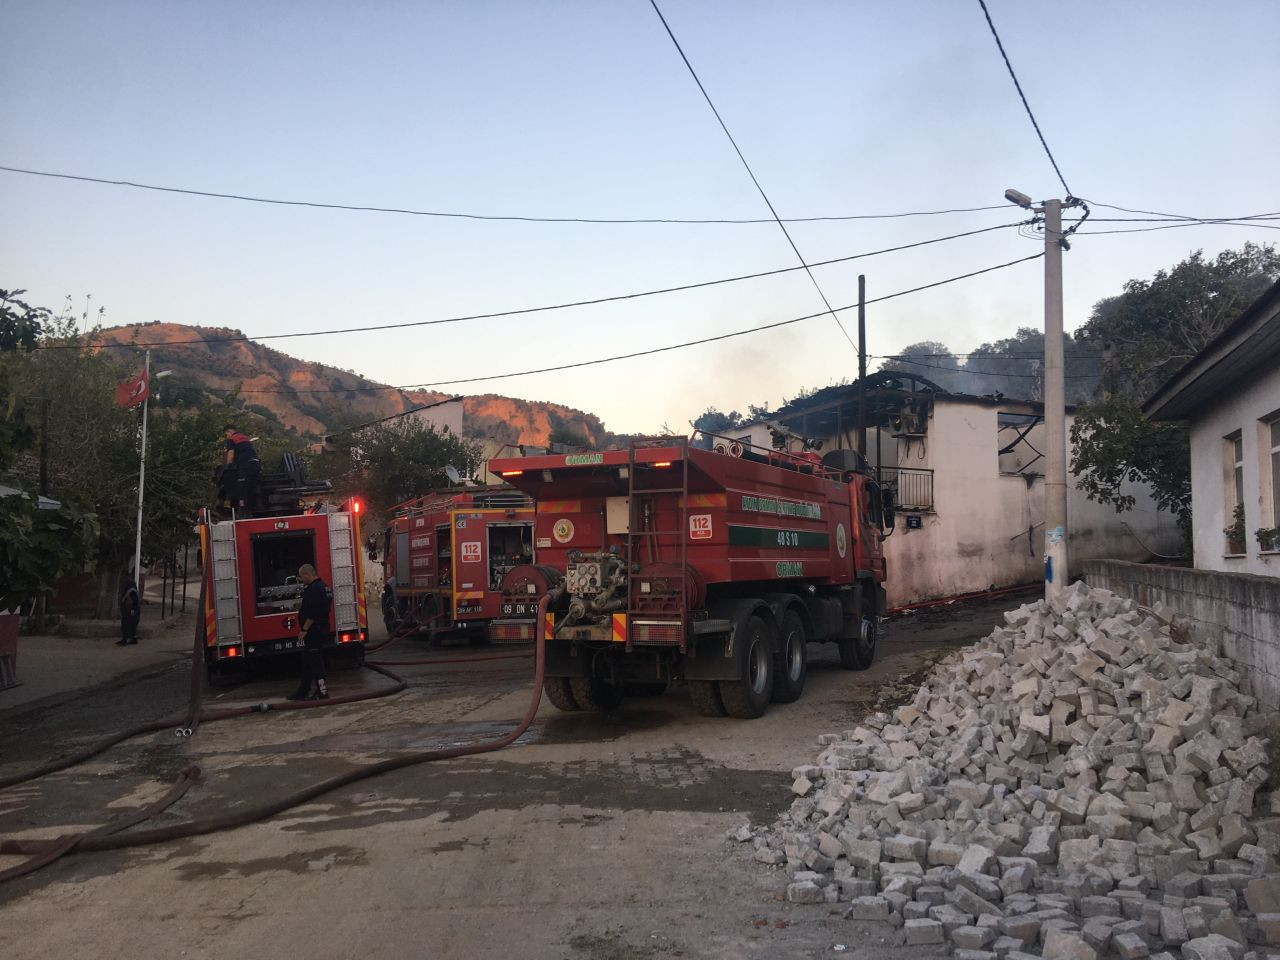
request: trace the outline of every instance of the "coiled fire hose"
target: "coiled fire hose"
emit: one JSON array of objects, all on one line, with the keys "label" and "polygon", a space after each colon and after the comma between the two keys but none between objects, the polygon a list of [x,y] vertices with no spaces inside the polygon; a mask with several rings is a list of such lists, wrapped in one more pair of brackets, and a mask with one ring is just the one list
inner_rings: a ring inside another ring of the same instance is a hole
[{"label": "coiled fire hose", "polygon": [[276,799],[230,813],[128,833],[120,832],[127,826],[144,819],[174,802],[189,785],[190,768],[164,799],[128,819],[130,823],[116,822],[79,835],[48,840],[9,840],[0,842],[0,854],[34,855],[33,860],[0,873],[0,882],[39,868],[70,852],[94,852],[151,844],[207,834],[263,820],[337,789],[384,773],[424,763],[492,752],[513,744],[531,725],[540,704],[545,667],[544,616],[554,596],[546,594],[539,601],[535,642],[535,673],[529,706],[520,722],[501,738],[480,743],[412,752],[330,777]]}]

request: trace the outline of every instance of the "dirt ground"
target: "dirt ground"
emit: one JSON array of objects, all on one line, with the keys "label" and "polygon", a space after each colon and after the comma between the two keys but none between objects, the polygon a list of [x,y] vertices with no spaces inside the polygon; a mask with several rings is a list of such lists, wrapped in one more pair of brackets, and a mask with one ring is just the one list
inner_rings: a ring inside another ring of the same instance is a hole
[{"label": "dirt ground", "polygon": [[[746,822],[769,823],[789,802],[790,769],[815,757],[817,734],[849,728],[883,699],[913,692],[921,672],[955,645],[982,637],[1017,598],[921,611],[893,622],[876,664],[864,674],[840,670],[833,647],[813,645],[806,696],[753,722],[699,717],[681,687],[659,697],[630,699],[617,715],[561,714],[544,702],[530,731],[512,748],[484,756],[417,766],[353,784],[264,823],[179,842],[101,854],[73,855],[37,874],[0,886],[0,920],[7,958],[168,956],[293,958],[520,955],[521,960],[655,960],[660,958],[925,957],[929,953],[900,947],[896,930],[843,919],[843,906],[798,906],[779,900],[784,874],[751,861],[751,846],[726,840],[726,832]],[[531,659],[400,668],[411,688],[399,696],[301,713],[257,715],[204,726],[188,741],[166,732],[135,739],[84,765],[0,793],[0,836],[46,837],[99,822],[153,801],[193,759],[205,770],[205,780],[153,825],[232,809],[403,750],[490,739],[510,728],[528,704]],[[175,657],[86,689],[0,710],[0,775],[20,770],[123,726],[181,709],[189,667]],[[285,673],[207,695],[216,706],[278,698],[293,686]],[[389,682],[369,671],[332,672],[335,693]],[[387,651],[387,661],[424,654],[408,640]],[[476,656],[503,649],[446,649],[445,656]],[[19,860],[0,856],[0,869]]]}]

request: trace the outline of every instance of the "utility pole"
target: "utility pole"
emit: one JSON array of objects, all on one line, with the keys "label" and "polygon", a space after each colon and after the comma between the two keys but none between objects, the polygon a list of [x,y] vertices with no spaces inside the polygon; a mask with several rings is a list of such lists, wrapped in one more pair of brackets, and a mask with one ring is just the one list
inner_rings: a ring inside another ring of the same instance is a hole
[{"label": "utility pole", "polygon": [[143,404],[138,502],[133,576],[141,597],[141,571],[140,562],[142,531],[145,476],[145,466],[147,447],[147,430],[150,387],[150,351],[146,350],[144,370],[147,384],[147,394]]},{"label": "utility pole", "polygon": [[1045,596],[1050,600],[1060,595],[1069,580],[1069,561],[1067,537],[1067,502],[1063,316],[1062,233],[1061,200],[1046,200],[1042,207],[1045,219],[1045,336],[1044,409],[1046,428],[1045,529]]},{"label": "utility pole", "polygon": [[866,389],[865,383],[867,354],[866,349],[865,310],[865,275],[859,275],[858,280],[858,371],[857,414],[858,422],[856,438],[857,442],[857,450],[865,459],[867,452]]},{"label": "utility pole", "polygon": [[[1048,200],[1033,208],[1030,197],[1010,188],[1005,194],[1006,200],[1043,215],[1045,227],[1045,307],[1043,389],[1043,406],[1046,429],[1045,522],[1044,572],[1046,601],[1058,597],[1068,583],[1069,571],[1066,460],[1065,395],[1064,375],[1062,250],[1066,246],[1062,231],[1062,200]],[[1068,205],[1075,205],[1069,198]]]}]

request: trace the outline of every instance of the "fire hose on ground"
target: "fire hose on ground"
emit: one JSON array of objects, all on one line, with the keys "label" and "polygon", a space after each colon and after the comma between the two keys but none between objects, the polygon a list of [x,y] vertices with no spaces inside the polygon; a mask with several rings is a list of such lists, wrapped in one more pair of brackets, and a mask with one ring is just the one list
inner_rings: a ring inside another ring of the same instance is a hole
[{"label": "fire hose on ground", "polygon": [[[0,842],[0,854],[29,855],[32,859],[0,873],[0,882],[33,872],[72,852],[95,852],[164,842],[231,829],[269,818],[339,788],[387,772],[420,764],[497,751],[515,742],[530,727],[540,704],[545,665],[544,622],[553,595],[547,593],[539,601],[535,647],[535,674],[529,706],[520,722],[503,737],[480,743],[412,752],[330,777],[266,803],[231,813],[129,833],[122,831],[161,812],[179,799],[199,776],[199,767],[189,767],[165,796],[148,807],[126,817],[85,833],[48,840],[9,840]],[[62,761],[0,783],[0,787],[27,781],[73,764]],[[292,708],[304,708],[370,699],[369,694],[288,705]],[[253,705],[202,716],[207,721],[256,712],[264,705]],[[373,694],[382,697],[406,688],[407,682],[375,664],[370,667],[397,681],[399,686]],[[143,725],[128,734],[135,735],[169,726],[171,721]],[[128,737],[121,735],[96,745],[95,754]],[[198,704],[188,715],[192,730],[200,718]],[[198,679],[192,684],[198,698]]]}]

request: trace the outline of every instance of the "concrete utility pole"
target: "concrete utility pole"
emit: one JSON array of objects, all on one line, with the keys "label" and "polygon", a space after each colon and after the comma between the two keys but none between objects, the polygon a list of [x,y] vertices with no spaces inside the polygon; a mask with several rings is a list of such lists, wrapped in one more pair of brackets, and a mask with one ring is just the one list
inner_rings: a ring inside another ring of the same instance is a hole
[{"label": "concrete utility pole", "polygon": [[865,381],[867,375],[866,364],[865,301],[865,275],[858,275],[858,371],[857,414],[858,422],[856,438],[857,442],[857,450],[865,459],[867,452],[866,387]]},{"label": "concrete utility pole", "polygon": [[150,387],[150,351],[147,349],[145,356],[144,375],[147,381],[148,392],[143,404],[140,465],[135,550],[133,568],[133,576],[141,597],[141,569],[140,564],[145,478],[145,467],[147,443],[148,410]]},{"label": "concrete utility pole", "polygon": [[1062,253],[1064,246],[1061,215],[1063,202],[1056,199],[1044,201],[1039,207],[1033,207],[1030,197],[1012,188],[1005,193],[1006,200],[1043,215],[1045,223],[1045,284],[1044,377],[1043,396],[1046,437],[1045,515],[1044,522],[1045,549],[1044,556],[1045,598],[1050,600],[1058,596],[1068,583],[1069,567],[1067,531],[1066,433],[1063,334],[1063,298]]},{"label": "concrete utility pole", "polygon": [[1069,564],[1067,536],[1067,496],[1064,363],[1063,336],[1063,298],[1061,201],[1054,199],[1043,203],[1045,222],[1045,341],[1044,410],[1046,429],[1045,528],[1045,599],[1052,599],[1059,595],[1068,582]]}]

